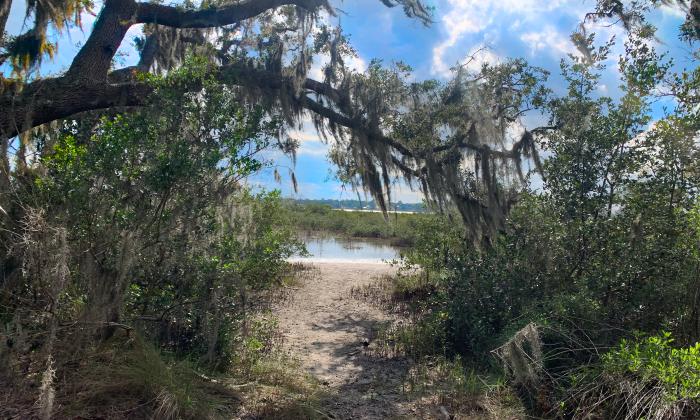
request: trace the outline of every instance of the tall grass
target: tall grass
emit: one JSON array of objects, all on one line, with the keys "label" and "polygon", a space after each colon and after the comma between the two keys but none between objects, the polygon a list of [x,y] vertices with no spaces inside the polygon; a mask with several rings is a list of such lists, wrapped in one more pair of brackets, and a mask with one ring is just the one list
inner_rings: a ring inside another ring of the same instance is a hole
[{"label": "tall grass", "polygon": [[223,418],[241,403],[238,393],[200,372],[195,365],[186,360],[175,360],[163,354],[136,334],[127,337],[123,336],[115,337],[101,345],[85,359],[80,362],[80,366],[65,392],[72,395],[63,395],[64,408],[56,413],[58,417],[78,417],[131,418],[148,417],[162,419]]}]

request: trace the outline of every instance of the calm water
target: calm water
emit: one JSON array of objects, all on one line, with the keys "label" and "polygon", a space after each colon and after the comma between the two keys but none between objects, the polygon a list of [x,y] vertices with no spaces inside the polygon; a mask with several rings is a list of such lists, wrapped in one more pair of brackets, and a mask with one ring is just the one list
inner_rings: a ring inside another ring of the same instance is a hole
[{"label": "calm water", "polygon": [[309,236],[302,237],[311,256],[306,258],[296,257],[291,258],[291,261],[312,262],[374,262],[379,263],[385,260],[391,260],[399,257],[399,251],[395,248],[383,242],[379,241],[339,238],[327,236]]}]

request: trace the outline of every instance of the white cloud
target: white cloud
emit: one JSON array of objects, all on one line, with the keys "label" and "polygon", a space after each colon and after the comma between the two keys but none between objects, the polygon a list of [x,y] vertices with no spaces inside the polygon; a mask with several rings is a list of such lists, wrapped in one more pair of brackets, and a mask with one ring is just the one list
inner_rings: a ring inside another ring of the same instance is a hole
[{"label": "white cloud", "polygon": [[488,48],[483,46],[481,47],[476,47],[472,48],[463,61],[465,64],[467,69],[473,72],[479,72],[482,68],[484,64],[495,65],[501,63],[503,58]]},{"label": "white cloud", "polygon": [[401,185],[392,189],[392,201],[396,202],[400,201],[404,203],[419,203],[423,201],[424,197],[421,191],[411,189],[405,185],[401,186]]},{"label": "white cloud", "polygon": [[297,155],[305,155],[309,156],[324,157],[328,155],[329,145],[318,140],[314,141],[307,141],[302,143],[297,151]]},{"label": "white cloud", "polygon": [[319,134],[316,130],[308,116],[305,116],[302,120],[300,128],[298,129],[288,131],[288,136],[298,141],[299,141],[299,147],[297,151],[297,155],[303,155],[321,157],[326,157],[330,146],[329,142],[333,142],[332,138],[328,139],[328,142],[322,140]]},{"label": "white cloud", "polygon": [[529,46],[531,56],[536,56],[539,52],[544,51],[557,57],[565,56],[568,54],[577,54],[578,52],[568,36],[559,31],[551,25],[546,25],[543,30],[524,33],[520,37],[521,41]]},{"label": "white cloud", "polygon": [[[327,53],[322,55],[316,55],[313,57],[314,61],[309,71],[308,77],[317,80],[321,80],[324,78],[323,69],[330,61],[330,57]],[[361,57],[358,55],[356,56],[344,57],[346,67],[357,72],[364,72],[367,68],[367,62]],[[330,16],[327,12],[323,11],[320,15],[320,25],[313,27],[314,33],[320,32],[322,24],[331,27],[341,24],[338,17]],[[386,22],[388,25],[392,25],[391,16],[388,15],[390,20]]]},{"label": "white cloud", "polygon": [[468,0],[448,0],[451,7],[449,12],[444,15],[441,20],[444,28],[448,35],[446,39],[433,48],[433,60],[432,71],[437,74],[446,75],[452,65],[445,62],[445,55],[448,50],[454,47],[465,34],[472,33],[478,33],[485,29],[487,25],[486,19],[488,10],[488,2],[483,2]]},{"label": "white cloud", "polygon": [[143,37],[143,25],[141,24],[130,26],[119,48],[118,53],[117,60],[121,61],[119,64],[123,66],[127,66],[136,65],[140,58],[140,53],[137,49],[134,43],[134,37]]},{"label": "white cloud", "polygon": [[363,72],[367,70],[368,66],[366,62],[363,58],[359,56],[346,57],[345,62],[346,66],[350,69],[359,72]]},{"label": "white cloud", "polygon": [[468,35],[482,34],[495,26],[510,22],[510,30],[515,31],[530,27],[541,27],[550,12],[559,9],[565,15],[582,15],[585,8],[580,1],[564,0],[555,0],[544,2],[537,0],[447,0],[446,12],[440,20],[446,37],[433,48],[432,73],[437,75],[444,76],[448,75],[450,67],[454,64],[449,62],[451,56],[454,57],[452,50],[459,48],[462,40]]},{"label": "white cloud", "polygon": [[[309,77],[316,80],[323,80],[324,76],[323,72],[323,68],[329,63],[330,59],[329,55],[325,54],[316,56],[314,62],[309,71]],[[360,55],[356,56],[344,57],[346,68],[360,73],[365,71],[368,67],[367,63]]]},{"label": "white cloud", "polygon": [[298,130],[290,130],[288,133],[289,137],[298,140],[302,144],[306,142],[314,142],[319,141],[319,136],[314,129],[310,129],[312,130],[307,129],[305,124],[304,129]]},{"label": "white cloud", "polygon": [[685,19],[686,17],[686,11],[682,10],[681,8],[676,6],[677,7],[666,5],[662,5],[660,8],[661,12],[665,15],[669,16],[673,18],[681,19]]}]

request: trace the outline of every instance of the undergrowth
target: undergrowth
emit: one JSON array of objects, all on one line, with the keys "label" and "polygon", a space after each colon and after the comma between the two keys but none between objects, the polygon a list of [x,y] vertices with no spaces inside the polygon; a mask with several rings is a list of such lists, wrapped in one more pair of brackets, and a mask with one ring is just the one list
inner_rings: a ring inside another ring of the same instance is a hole
[{"label": "undergrowth", "polygon": [[654,420],[700,418],[700,343],[685,347],[674,347],[674,339],[670,333],[663,332],[657,335],[621,340],[619,345],[603,355],[601,363],[592,364],[569,376],[561,387],[567,396],[562,400],[559,410],[560,415],[568,417],[578,418],[641,419]]},{"label": "undergrowth", "polygon": [[219,419],[251,416],[255,418],[323,418],[323,414],[318,408],[320,390],[314,379],[303,373],[299,365],[279,349],[280,339],[275,318],[268,315],[252,320],[248,335],[235,342],[234,358],[227,372],[212,372],[189,360],[177,359],[161,352],[133,332],[126,336],[115,337],[89,353],[66,383],[59,385],[58,407],[54,412],[54,418],[102,418],[113,419],[136,418],[173,419]]},{"label": "undergrowth", "polygon": [[101,345],[82,360],[73,378],[69,381],[61,399],[65,405],[54,412],[56,418],[92,418],[96,416],[107,418],[151,418],[168,419],[191,418],[223,418],[241,403],[240,395],[217,380],[206,376],[187,360],[176,360],[165,356],[135,333],[128,336],[115,337]]},{"label": "undergrowth", "polygon": [[441,415],[447,414],[452,418],[509,419],[522,418],[524,414],[518,399],[506,385],[504,380],[497,375],[480,373],[466,365],[459,357],[451,359],[441,356],[423,358],[410,369],[404,385],[406,393],[413,398],[418,400],[420,405],[430,405],[441,408]]},{"label": "undergrowth", "polygon": [[[216,369],[195,356],[190,357],[160,349],[137,329],[124,325],[109,339],[98,344],[82,331],[79,324],[63,327],[57,336],[56,349],[49,359],[50,363],[36,363],[28,356],[18,356],[15,363],[5,368],[25,372],[22,381],[0,376],[0,418],[49,418],[64,419],[87,418],[116,419],[166,419],[297,418],[325,418],[317,402],[323,397],[316,381],[302,370],[299,364],[281,350],[282,339],[276,318],[268,310],[272,302],[282,302],[307,273],[302,267],[294,266],[281,278],[280,287],[256,296],[256,303],[246,317],[230,333],[229,348],[224,351],[228,358],[225,369]],[[31,346],[32,339],[28,338],[26,346],[20,343],[13,347],[18,353]]]},{"label": "undergrowth", "polygon": [[469,365],[458,355],[450,351],[445,331],[446,313],[432,310],[429,304],[438,294],[437,285],[425,273],[415,270],[392,276],[383,276],[368,284],[352,289],[352,296],[398,314],[401,320],[382,326],[379,330],[373,348],[374,353],[383,357],[407,358],[412,363],[403,382],[403,390],[407,397],[415,403],[419,413],[430,418],[507,419],[524,418],[524,410],[518,398],[506,384],[502,372],[497,369],[478,369]]}]

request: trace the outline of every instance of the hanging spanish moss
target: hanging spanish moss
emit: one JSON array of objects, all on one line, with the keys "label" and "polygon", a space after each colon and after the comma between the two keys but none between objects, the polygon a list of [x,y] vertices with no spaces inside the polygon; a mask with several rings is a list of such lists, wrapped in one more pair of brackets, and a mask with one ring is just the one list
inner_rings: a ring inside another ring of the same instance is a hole
[{"label": "hanging spanish moss", "polygon": [[539,76],[539,70],[524,67],[521,63],[514,62],[485,70],[480,74],[472,74],[461,68],[456,69],[453,80],[445,84],[434,81],[415,83],[407,82],[410,69],[400,63],[388,69],[375,62],[365,75],[347,72],[336,91],[340,98],[335,104],[338,112],[348,116],[353,124],[344,124],[341,118],[327,118],[317,115],[314,119],[318,129],[333,136],[335,149],[331,157],[340,168],[339,177],[353,185],[360,185],[371,195],[385,213],[390,207],[392,185],[399,177],[409,185],[421,190],[428,201],[440,209],[456,208],[476,241],[486,240],[502,227],[517,190],[526,180],[527,174],[523,169],[523,161],[532,162],[536,170],[540,165],[533,134],[520,125],[521,110],[532,97],[547,93],[538,91],[534,77],[527,88],[518,90],[523,72],[531,72]]},{"label": "hanging spanish moss", "polygon": [[59,32],[69,25],[82,26],[81,17],[82,13],[91,11],[92,2],[83,0],[31,0],[26,2],[25,21],[33,17],[33,23],[28,31],[16,36],[4,38],[5,21],[0,28],[0,47],[6,47],[6,54],[0,54],[0,65],[5,58],[9,58],[15,74],[23,74],[40,64],[45,55],[52,59],[58,46],[47,39],[47,34],[50,23]]},{"label": "hanging spanish moss", "polygon": [[[488,240],[502,226],[516,190],[527,177],[522,164],[532,161],[539,167],[533,134],[521,128],[519,123],[522,113],[541,92],[537,89],[544,73],[519,62],[484,68],[481,72],[471,72],[462,67],[455,68],[451,82],[411,82],[411,69],[405,64],[372,62],[366,72],[359,73],[348,64],[357,56],[341,29],[331,24],[336,12],[328,3],[319,0],[313,7],[283,6],[265,11],[252,18],[219,27],[205,28],[181,28],[150,23],[144,27],[144,37],[136,41],[142,58],[136,68],[114,71],[108,78],[116,82],[128,82],[137,71],[163,74],[183,64],[188,56],[196,55],[210,63],[212,75],[225,83],[240,103],[264,110],[268,119],[282,121],[278,135],[280,147],[293,153],[295,142],[287,133],[286,128],[301,128],[303,121],[310,119],[322,139],[332,144],[331,158],[338,166],[341,180],[370,194],[385,213],[391,208],[393,185],[400,179],[413,188],[421,190],[429,202],[441,210],[456,209],[477,241]],[[381,0],[388,7],[403,7],[405,13],[427,24],[431,21],[431,10],[417,0]],[[320,80],[314,80],[309,74],[321,74]]]}]

